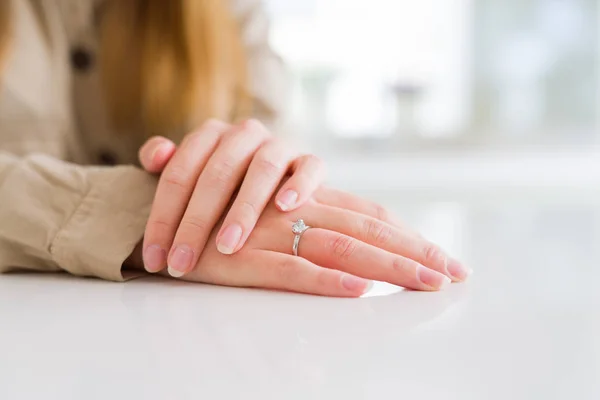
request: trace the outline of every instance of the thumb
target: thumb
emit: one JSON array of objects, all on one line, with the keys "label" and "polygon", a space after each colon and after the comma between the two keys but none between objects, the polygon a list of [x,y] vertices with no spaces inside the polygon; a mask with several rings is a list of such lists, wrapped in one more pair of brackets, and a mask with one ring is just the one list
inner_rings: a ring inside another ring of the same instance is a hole
[{"label": "thumb", "polygon": [[140,149],[138,154],[140,163],[146,171],[154,174],[158,174],[162,172],[173,155],[176,149],[176,145],[170,140],[160,136],[156,136],[149,139]]}]

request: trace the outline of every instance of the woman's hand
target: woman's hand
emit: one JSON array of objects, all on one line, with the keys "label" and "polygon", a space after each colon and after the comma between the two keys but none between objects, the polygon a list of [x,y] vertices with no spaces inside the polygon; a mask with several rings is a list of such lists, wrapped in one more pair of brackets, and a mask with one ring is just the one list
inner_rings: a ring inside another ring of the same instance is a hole
[{"label": "woman's hand", "polygon": [[[419,236],[403,228],[395,226],[384,209],[347,193],[320,187],[312,199],[295,211],[283,214],[272,203],[267,206],[243,249],[232,255],[222,255],[214,244],[218,234],[214,231],[194,270],[181,279],[189,281],[240,287],[254,287],[340,297],[358,297],[369,289],[371,280],[383,281],[415,290],[428,291],[440,290],[452,280],[459,281],[466,279],[470,272],[457,261],[449,257],[438,247]],[[301,238],[298,256],[291,255],[294,238],[291,227],[298,217],[314,228],[307,230]]]},{"label": "woman's hand", "polygon": [[220,220],[235,193],[239,190],[227,214],[217,238],[217,250],[224,254],[232,254],[240,250],[253,230],[258,219],[285,176],[291,172],[291,177],[283,186],[276,197],[277,207],[284,212],[294,210],[306,202],[322,182],[323,166],[315,156],[298,156],[272,137],[263,125],[253,119],[235,126],[213,120],[207,122],[198,130],[186,136],[178,148],[165,138],[151,138],[140,150],[140,160],[146,170],[155,173],[162,172],[144,237],[143,258],[146,271],[157,272],[168,266],[169,273],[175,277],[180,277],[190,272],[197,263],[215,226]]},{"label": "woman's hand", "polygon": [[[285,214],[276,208],[277,200],[267,205],[246,245],[234,255],[225,255],[218,250],[216,243],[222,233],[214,229],[193,271],[185,276],[184,280],[230,286],[257,287],[343,297],[357,297],[369,289],[371,279],[380,280],[417,290],[440,290],[451,280],[460,281],[467,279],[471,272],[460,263],[446,255],[440,248],[398,223],[383,207],[345,192],[323,187],[319,187],[309,201],[295,211]],[[141,158],[145,167],[152,172],[160,172],[168,162],[174,151],[174,145],[165,139],[155,139],[142,150]],[[291,255],[294,236],[291,231],[291,224],[300,217],[314,227],[303,234],[298,257]],[[284,184],[283,189],[290,187],[289,181]]]}]

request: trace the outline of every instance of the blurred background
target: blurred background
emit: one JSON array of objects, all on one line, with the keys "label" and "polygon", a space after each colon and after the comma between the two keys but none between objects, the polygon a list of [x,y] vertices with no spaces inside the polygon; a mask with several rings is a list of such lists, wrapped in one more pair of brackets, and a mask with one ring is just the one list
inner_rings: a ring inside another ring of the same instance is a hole
[{"label": "blurred background", "polygon": [[328,161],[330,183],[378,201],[401,216],[403,220],[481,272],[486,269],[510,279],[510,265],[521,265],[529,286],[535,281],[550,293],[555,293],[557,282],[539,282],[549,269],[562,267],[597,268],[600,220],[600,0],[266,0],[272,20],[272,45],[287,62],[294,80],[290,130],[297,142]]},{"label": "blurred background", "polygon": [[565,187],[589,188],[600,183],[600,58],[600,5],[596,0],[266,0],[272,21],[272,45],[287,62],[294,79],[293,106],[289,118],[292,133],[298,141],[328,160],[333,180],[341,185],[370,191],[414,187],[461,191],[465,185],[487,191],[505,187]]}]

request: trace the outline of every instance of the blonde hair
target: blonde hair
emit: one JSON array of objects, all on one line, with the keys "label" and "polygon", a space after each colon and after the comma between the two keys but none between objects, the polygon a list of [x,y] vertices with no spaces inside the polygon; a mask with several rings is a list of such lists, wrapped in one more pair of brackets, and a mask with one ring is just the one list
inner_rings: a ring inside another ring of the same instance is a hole
[{"label": "blonde hair", "polygon": [[249,113],[246,76],[247,70],[238,28],[225,0],[111,0],[105,6],[101,23],[101,59],[103,75],[103,82],[110,113],[115,124],[119,127],[127,127],[141,120],[150,133],[168,134],[169,130],[179,130],[187,128],[209,118],[228,120],[237,119]]},{"label": "blonde hair", "polygon": [[[229,121],[236,120],[251,114],[250,101],[247,89],[247,66],[239,29],[226,0],[105,0],[99,13],[100,45],[99,61],[102,73],[102,82],[108,111],[114,126],[118,130],[128,131],[141,129],[149,134],[168,135],[186,130],[210,117]],[[10,29],[8,1],[0,1],[0,57],[10,37],[3,29]]]},{"label": "blonde hair", "polygon": [[13,32],[12,27],[12,20],[11,15],[12,9],[10,1],[2,1],[0,4],[0,70],[1,70],[7,57],[7,53],[8,53],[12,39]]}]

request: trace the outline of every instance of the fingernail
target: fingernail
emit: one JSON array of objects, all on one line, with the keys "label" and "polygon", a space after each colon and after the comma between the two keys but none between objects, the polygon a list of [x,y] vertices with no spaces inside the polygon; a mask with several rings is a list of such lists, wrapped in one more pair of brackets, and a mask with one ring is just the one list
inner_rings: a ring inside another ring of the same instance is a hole
[{"label": "fingernail", "polygon": [[155,146],[150,155],[148,161],[147,159],[147,164],[148,164],[153,167],[156,163],[160,162],[161,159],[164,158],[165,152],[168,148],[168,144],[164,143],[160,143]]},{"label": "fingernail", "polygon": [[242,229],[238,224],[234,224],[229,226],[225,229],[221,235],[218,240],[217,247],[218,251],[223,254],[228,255],[233,254],[241,239],[242,235]]},{"label": "fingernail", "polygon": [[169,260],[168,271],[171,276],[178,278],[183,276],[187,272],[191,269],[191,264],[193,260],[193,252],[190,247],[184,245],[180,245],[173,251],[171,255]]},{"label": "fingernail", "polygon": [[363,294],[365,294],[371,291],[371,290],[374,286],[374,281],[370,280],[369,280],[366,288],[364,289]]},{"label": "fingernail", "polygon": [[373,282],[368,280],[351,275],[346,274],[342,278],[342,285],[348,290],[352,292],[361,292],[359,293],[364,294],[373,287]]},{"label": "fingernail", "polygon": [[447,271],[449,275],[457,281],[463,281],[467,279],[472,272],[473,271],[468,269],[458,261],[454,259],[450,258],[447,265]]},{"label": "fingernail", "polygon": [[417,277],[421,283],[435,290],[440,290],[446,286],[451,283],[450,278],[436,271],[430,269],[420,265],[417,269]]},{"label": "fingernail", "polygon": [[150,162],[153,162],[157,154],[162,148],[163,146],[159,144],[160,145],[156,145],[155,147],[152,151],[150,155]]},{"label": "fingernail", "polygon": [[297,192],[292,190],[288,190],[281,195],[277,201],[277,204],[281,210],[286,211],[290,210],[293,206],[294,207],[297,201],[298,197],[299,197]]},{"label": "fingernail", "polygon": [[153,273],[157,272],[163,269],[166,262],[166,251],[157,245],[151,245],[146,247],[143,253],[143,259],[145,268],[148,272]]}]

